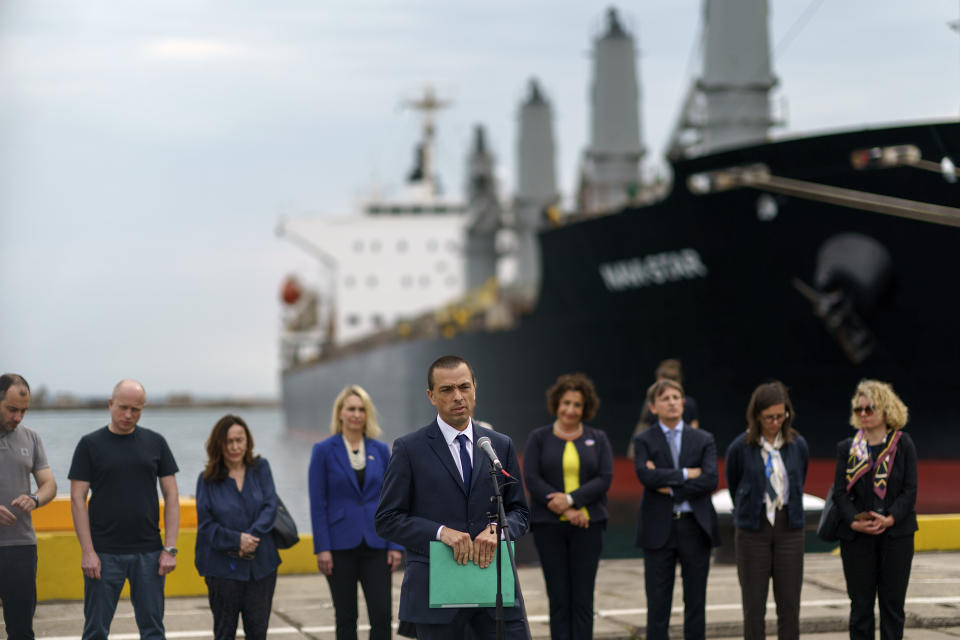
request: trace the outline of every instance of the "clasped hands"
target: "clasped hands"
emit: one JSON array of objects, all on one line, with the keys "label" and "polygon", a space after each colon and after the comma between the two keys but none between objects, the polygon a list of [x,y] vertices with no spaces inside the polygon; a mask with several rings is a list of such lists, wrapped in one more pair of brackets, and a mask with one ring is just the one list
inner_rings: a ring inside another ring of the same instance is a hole
[{"label": "clasped hands", "polygon": [[[698,467],[699,468],[686,468],[687,475],[687,479],[694,479],[698,477],[702,474],[702,469]],[[667,495],[672,495],[671,489],[668,487],[661,487],[656,489],[657,492]],[[646,468],[652,470],[657,468],[651,460],[647,460],[645,464]]]},{"label": "clasped hands", "polygon": [[867,516],[861,519],[856,519],[850,524],[851,529],[857,532],[872,535],[878,535],[882,533],[887,529],[893,526],[895,520],[893,516],[880,514],[873,511],[868,511]]},{"label": "clasped hands", "polygon": [[574,526],[586,529],[589,525],[589,521],[586,515],[571,505],[567,499],[567,494],[560,492],[554,492],[547,495],[548,500],[547,507],[554,513],[565,518]]},{"label": "clasped hands", "polygon": [[440,541],[452,548],[455,561],[459,564],[464,565],[471,561],[482,569],[486,568],[491,564],[496,550],[497,541],[496,525],[488,524],[473,540],[468,533],[458,531],[446,526],[442,528],[440,535]]},{"label": "clasped hands", "polygon": [[260,542],[260,538],[251,534],[244,532],[242,532],[240,536],[240,546],[238,552],[238,556],[241,558],[249,558],[254,554]]}]

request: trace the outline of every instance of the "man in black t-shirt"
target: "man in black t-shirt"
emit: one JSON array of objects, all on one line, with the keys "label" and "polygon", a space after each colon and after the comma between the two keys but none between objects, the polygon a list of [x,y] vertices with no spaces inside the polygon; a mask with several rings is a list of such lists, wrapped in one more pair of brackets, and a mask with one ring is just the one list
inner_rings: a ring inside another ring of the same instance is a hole
[{"label": "man in black t-shirt", "polygon": [[[124,380],[116,385],[109,403],[111,420],[109,425],[84,436],[76,447],[68,476],[71,482],[71,502],[74,524],[82,552],[81,566],[84,576],[84,621],[83,640],[106,639],[125,579],[130,579],[132,604],[141,639],[164,639],[165,633],[163,624],[165,575],[176,568],[176,542],[179,526],[179,500],[175,476],[177,465],[163,436],[137,425],[145,400],[145,391],[137,381]],[[164,497],[165,547],[160,537],[157,482]]]}]

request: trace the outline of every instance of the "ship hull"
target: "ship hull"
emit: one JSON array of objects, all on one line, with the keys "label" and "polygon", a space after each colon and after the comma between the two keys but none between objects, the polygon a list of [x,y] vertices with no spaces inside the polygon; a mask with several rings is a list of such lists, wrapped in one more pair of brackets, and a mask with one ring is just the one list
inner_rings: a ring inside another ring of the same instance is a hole
[{"label": "ship hull", "polygon": [[[549,421],[543,393],[561,372],[583,371],[595,381],[602,403],[593,424],[606,430],[618,458],[626,452],[655,366],[665,357],[683,360],[687,392],[699,402],[701,426],[715,434],[720,455],[745,426],[744,412],[750,392],[759,383],[776,377],[789,385],[797,414],[794,426],[807,438],[815,464],[810,486],[828,486],[837,442],[852,433],[848,420],[850,397],[857,382],[866,377],[891,381],[912,412],[908,427],[921,457],[920,508],[927,512],[960,511],[960,492],[952,491],[949,479],[960,473],[960,411],[954,399],[960,396],[956,367],[960,359],[960,300],[953,294],[960,229],[795,197],[775,196],[776,216],[758,217],[759,190],[745,188],[699,196],[686,189],[689,175],[760,162],[775,176],[953,207],[960,203],[960,188],[936,173],[909,167],[856,171],[849,159],[854,149],[913,144],[925,159],[960,158],[960,123],[939,123],[837,134],[768,144],[677,163],[673,193],[660,203],[569,224],[541,233],[543,283],[536,309],[507,331],[462,333],[450,338],[399,340],[284,371],[281,380],[288,427],[326,432],[332,401],[344,384],[364,385],[378,406],[387,441],[430,421],[435,415],[425,395],[427,365],[438,356],[454,352],[472,362],[478,377],[477,417],[513,437],[520,451],[530,430]],[[824,268],[824,254],[833,239],[854,235],[882,252],[853,309],[871,344],[855,363],[798,289],[797,281],[815,284]],[[631,487],[639,488],[626,461],[619,460],[614,490],[634,498]]]}]

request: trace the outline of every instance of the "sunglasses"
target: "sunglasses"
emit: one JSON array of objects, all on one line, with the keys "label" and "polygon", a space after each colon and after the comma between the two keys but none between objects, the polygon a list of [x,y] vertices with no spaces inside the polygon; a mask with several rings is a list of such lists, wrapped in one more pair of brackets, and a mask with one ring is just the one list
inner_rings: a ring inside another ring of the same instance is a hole
[{"label": "sunglasses", "polygon": [[853,413],[866,416],[871,416],[874,412],[876,408],[872,405],[868,405],[866,406],[859,406],[853,407]]}]

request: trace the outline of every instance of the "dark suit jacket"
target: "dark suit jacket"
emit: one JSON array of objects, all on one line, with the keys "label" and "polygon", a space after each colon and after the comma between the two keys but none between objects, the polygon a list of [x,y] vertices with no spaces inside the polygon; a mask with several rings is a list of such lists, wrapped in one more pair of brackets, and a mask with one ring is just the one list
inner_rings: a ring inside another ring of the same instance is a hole
[{"label": "dark suit jacket", "polygon": [[[740,528],[757,531],[766,517],[764,498],[767,483],[761,445],[747,445],[746,434],[742,433],[731,444],[726,451],[725,468],[727,483],[734,506],[734,525]],[[786,508],[789,528],[798,529],[804,527],[803,489],[808,467],[808,449],[805,439],[797,433],[793,442],[784,443],[780,451],[788,479],[788,498]]]},{"label": "dark suit jacket", "polygon": [[384,475],[390,455],[388,447],[382,442],[365,437],[366,463],[363,488],[358,485],[356,473],[351,466],[341,435],[337,434],[314,445],[308,473],[311,518],[313,531],[314,552],[352,549],[364,542],[372,548],[383,548],[400,549],[400,545],[390,544],[376,534],[373,523]]},{"label": "dark suit jacket", "polygon": [[[531,522],[536,523],[559,523],[559,517],[547,508],[547,493],[564,492],[564,483],[562,459],[566,441],[554,436],[552,423],[536,429],[529,435],[524,452],[524,480],[530,494],[531,508]],[[573,441],[580,459],[579,476],[579,488],[571,493],[576,508],[586,507],[591,522],[604,522],[608,519],[607,494],[613,478],[613,458],[609,441],[603,431],[585,425],[582,436]]]},{"label": "dark suit jacket", "polygon": [[[396,440],[386,473],[375,520],[378,535],[407,548],[406,568],[401,591],[399,619],[416,623],[443,624],[451,621],[459,609],[430,609],[429,604],[429,542],[434,541],[440,525],[466,532],[474,539],[488,523],[487,514],[496,511],[490,500],[493,491],[485,455],[478,449],[474,450],[470,496],[465,495],[461,477],[438,425],[435,420],[429,425]],[[516,540],[528,530],[528,511],[520,479],[520,469],[512,440],[506,436],[474,424],[473,442],[484,436],[489,437],[506,471],[516,479],[516,483],[501,483],[505,509],[511,538]],[[505,619],[521,619],[521,611],[516,605],[505,609]]]},{"label": "dark suit jacket", "polygon": [[[917,455],[915,446],[908,433],[902,432],[892,467],[889,471],[887,489],[883,503],[884,514],[894,516],[894,524],[886,533],[893,537],[912,535],[918,528],[916,515],[917,481]],[[852,530],[849,526],[857,513],[873,509],[874,498],[878,498],[873,491],[873,471],[867,471],[847,492],[845,475],[852,438],[848,438],[838,443],[834,487],[834,502],[842,519],[838,534],[842,540],[851,541],[862,535]]]},{"label": "dark suit jacket", "polygon": [[[634,437],[635,469],[638,478],[645,488],[638,516],[637,546],[646,549],[660,549],[666,544],[672,527],[673,504],[689,501],[696,521],[711,540],[712,547],[720,545],[717,516],[712,504],[711,495],[718,485],[718,471],[715,440],[709,432],[685,425],[682,432],[679,463],[681,468],[701,468],[702,474],[695,479],[684,480],[681,469],[674,468],[669,446],[660,427],[658,423]],[[655,491],[662,487],[669,487],[674,492],[672,496]],[[657,468],[646,469],[646,460],[651,460]]]}]

